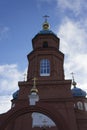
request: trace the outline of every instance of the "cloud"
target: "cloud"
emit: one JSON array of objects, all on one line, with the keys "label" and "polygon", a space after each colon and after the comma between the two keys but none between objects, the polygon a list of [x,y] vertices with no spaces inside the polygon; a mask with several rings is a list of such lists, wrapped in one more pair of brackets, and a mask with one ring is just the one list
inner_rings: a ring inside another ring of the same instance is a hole
[{"label": "cloud", "polygon": [[9,27],[3,26],[0,25],[0,40],[5,39],[3,38],[7,38],[9,30],[10,30]]},{"label": "cloud", "polygon": [[86,90],[87,84],[87,78],[86,80],[87,74],[87,47],[86,43],[87,39],[87,33],[85,27],[83,27],[82,22],[81,20],[81,22],[79,21],[80,22],[72,21],[72,20],[68,18],[64,18],[63,22],[61,24],[59,30],[58,28],[58,32],[57,34],[59,38],[60,36],[60,49],[63,53],[64,51],[65,57],[65,66],[64,64],[65,70],[65,74],[66,78],[70,78],[70,73],[73,72],[75,73],[76,80],[78,84],[78,86]]},{"label": "cloud", "polygon": [[86,5],[87,1],[85,0],[37,0],[37,3],[40,7],[43,3],[47,3],[50,4],[55,5],[55,8],[60,12],[59,16],[60,14],[61,16],[61,12],[65,14],[63,15],[67,14],[65,15],[68,16],[70,14],[72,18],[72,15],[77,17],[78,15],[80,18],[83,17],[85,18],[85,12],[87,12],[87,3]]},{"label": "cloud", "polygon": [[65,54],[66,52],[66,55],[69,51],[71,55],[73,50],[74,52],[75,50],[74,54],[77,53],[82,53],[86,52],[87,48],[86,42],[87,38],[87,31],[86,31],[84,27],[83,29],[82,23],[70,20],[69,18],[65,18],[61,24],[61,27],[60,25],[58,34],[61,38],[63,44],[61,46]]},{"label": "cloud", "polygon": [[11,102],[9,101],[13,98],[10,96],[5,95],[7,96],[0,96],[0,113],[4,113],[7,112],[7,109],[8,111],[11,107]]},{"label": "cloud", "polygon": [[16,89],[14,88],[17,88],[17,79],[18,81],[21,77],[22,73],[18,71],[17,65],[16,64],[8,65],[9,64],[0,66],[0,82],[1,90],[3,91],[4,89],[4,93],[6,91],[7,92],[9,92]]},{"label": "cloud", "polygon": [[2,112],[2,113],[8,110],[8,107],[9,109],[11,104],[10,101],[12,97],[11,95],[17,90],[18,90],[18,81],[23,81],[24,70],[23,72],[21,72],[18,70],[18,66],[15,64],[9,64],[11,65],[5,64],[7,65],[0,65],[0,112]]},{"label": "cloud", "polygon": [[80,14],[84,11],[87,10],[87,7],[86,0],[57,0],[58,6],[59,7],[64,11],[67,10],[71,11],[75,13],[75,15],[79,15]]}]

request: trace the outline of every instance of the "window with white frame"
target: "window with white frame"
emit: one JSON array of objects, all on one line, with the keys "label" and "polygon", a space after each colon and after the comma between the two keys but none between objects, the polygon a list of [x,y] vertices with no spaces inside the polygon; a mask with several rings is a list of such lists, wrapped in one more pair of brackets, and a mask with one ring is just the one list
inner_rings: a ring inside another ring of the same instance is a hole
[{"label": "window with white frame", "polygon": [[47,59],[42,59],[40,62],[40,76],[50,76],[50,61]]}]

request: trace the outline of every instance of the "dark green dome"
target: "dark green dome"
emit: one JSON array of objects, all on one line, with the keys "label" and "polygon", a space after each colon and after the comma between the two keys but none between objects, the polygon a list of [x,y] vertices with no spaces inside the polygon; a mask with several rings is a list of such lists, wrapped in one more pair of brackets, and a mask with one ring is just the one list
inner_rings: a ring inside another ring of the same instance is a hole
[{"label": "dark green dome", "polygon": [[52,34],[56,36],[56,35],[53,31],[49,30],[43,30],[45,29],[41,30],[38,34]]},{"label": "dark green dome", "polygon": [[13,99],[17,99],[19,94],[19,90],[15,91],[17,92],[14,92],[12,96],[13,96]]},{"label": "dark green dome", "polygon": [[86,97],[86,92],[83,90],[79,88],[75,87],[71,90],[74,97]]}]

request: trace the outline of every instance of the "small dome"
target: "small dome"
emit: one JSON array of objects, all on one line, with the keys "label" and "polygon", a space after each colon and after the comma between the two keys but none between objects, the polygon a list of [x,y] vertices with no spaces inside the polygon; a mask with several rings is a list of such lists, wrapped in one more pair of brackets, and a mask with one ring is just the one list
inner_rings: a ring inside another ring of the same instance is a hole
[{"label": "small dome", "polygon": [[[46,35],[50,34],[53,35],[57,37],[57,36],[54,32],[50,30],[50,25],[47,20],[46,18],[44,22],[42,25],[42,30],[39,31],[36,35],[36,36],[41,35],[48,34]],[[47,17],[46,15],[45,17]]]},{"label": "small dome", "polygon": [[19,90],[15,91],[17,92],[14,92],[12,96],[13,96],[13,99],[17,99],[19,94]]},{"label": "small dome", "polygon": [[71,90],[74,97],[86,97],[86,92],[83,90],[79,88],[75,87]]},{"label": "small dome", "polygon": [[77,84],[74,79],[74,74],[73,76],[74,73],[72,71],[71,75],[72,73],[72,85],[74,86],[72,90],[70,91],[72,91],[72,95],[75,97],[86,97],[86,92],[83,90],[75,86],[77,85]]}]

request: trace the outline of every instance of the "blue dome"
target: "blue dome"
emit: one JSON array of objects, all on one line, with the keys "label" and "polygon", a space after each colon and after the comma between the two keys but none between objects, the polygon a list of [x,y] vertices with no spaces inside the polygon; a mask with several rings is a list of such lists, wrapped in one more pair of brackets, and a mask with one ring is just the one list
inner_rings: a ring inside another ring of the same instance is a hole
[{"label": "blue dome", "polygon": [[79,88],[75,87],[71,90],[74,97],[86,97],[86,92],[83,90]]},{"label": "blue dome", "polygon": [[15,91],[17,92],[14,92],[12,96],[13,96],[13,99],[17,99],[19,94],[19,90]]},{"label": "blue dome", "polygon": [[43,30],[45,29],[41,30],[38,34],[54,34],[56,37],[56,34],[52,32],[52,31],[48,29],[49,30]]},{"label": "blue dome", "polygon": [[47,34],[52,34],[57,37],[57,35],[52,31],[48,29],[48,30],[41,29],[43,30],[39,31],[37,35],[40,34],[44,34],[42,35]]}]

